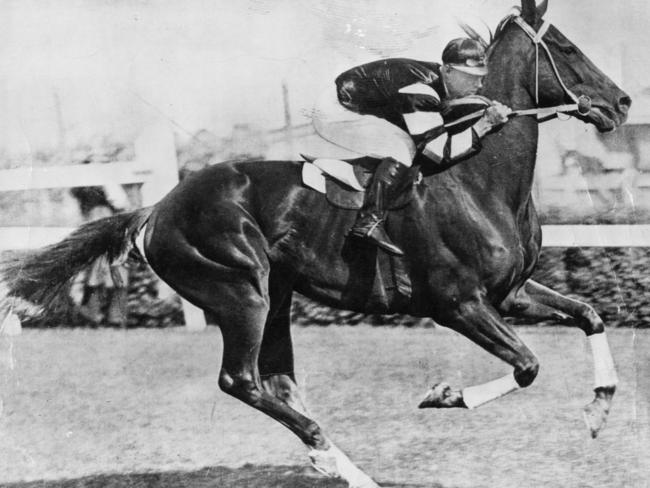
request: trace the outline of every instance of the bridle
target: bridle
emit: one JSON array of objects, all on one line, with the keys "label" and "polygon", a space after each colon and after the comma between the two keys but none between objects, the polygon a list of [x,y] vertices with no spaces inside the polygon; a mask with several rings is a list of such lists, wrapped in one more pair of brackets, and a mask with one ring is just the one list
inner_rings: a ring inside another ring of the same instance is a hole
[{"label": "bridle", "polygon": [[564,91],[575,103],[571,104],[552,107],[538,108],[528,110],[512,111],[520,115],[540,114],[545,113],[545,115],[554,114],[565,112],[578,111],[581,115],[585,115],[589,113],[591,109],[591,102],[590,98],[584,95],[578,96],[566,86],[560,74],[552,54],[543,38],[551,25],[548,21],[544,21],[537,32],[524,20],[519,16],[514,16],[513,20],[527,35],[531,40],[535,46],[535,103],[539,107],[539,63],[540,45],[545,51],[556,78]]},{"label": "bridle", "polygon": [[[560,113],[565,113],[577,111],[580,115],[587,115],[591,109],[591,99],[585,95],[578,96],[566,86],[560,74],[552,54],[543,38],[551,25],[548,21],[544,21],[537,32],[519,15],[514,15],[513,20],[527,35],[531,40],[535,46],[535,101],[536,107],[531,109],[513,110],[509,116],[512,117],[528,115],[536,115],[540,123],[553,119]],[[550,107],[539,108],[539,62],[540,46],[545,51],[556,78],[564,91],[575,103],[570,104],[566,104]],[[484,109],[472,113],[443,125],[448,128],[479,117],[483,115]]]}]

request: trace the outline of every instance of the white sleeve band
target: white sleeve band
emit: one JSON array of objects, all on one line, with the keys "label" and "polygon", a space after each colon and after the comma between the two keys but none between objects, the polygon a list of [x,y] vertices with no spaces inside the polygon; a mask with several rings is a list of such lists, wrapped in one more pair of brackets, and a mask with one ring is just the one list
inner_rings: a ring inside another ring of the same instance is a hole
[{"label": "white sleeve band", "polygon": [[444,134],[434,139],[426,145],[423,151],[424,155],[437,162],[439,162],[443,159],[444,155],[444,150],[446,143],[447,138]]},{"label": "white sleeve band", "polygon": [[473,136],[471,127],[462,132],[451,136],[451,143],[450,156],[452,159],[457,157],[471,149],[473,141]]},{"label": "white sleeve band", "polygon": [[595,388],[614,386],[618,383],[618,378],[606,335],[604,332],[587,336],[591,347],[594,364],[594,368]]},{"label": "white sleeve band", "polygon": [[436,91],[430,86],[423,83],[418,82],[399,89],[399,93],[412,94],[417,94],[428,95],[433,97],[437,100],[441,100],[440,99]]},{"label": "white sleeve band", "polygon": [[498,398],[513,391],[517,390],[519,386],[516,381],[513,374],[510,374],[484,384],[468,387],[462,390],[463,401],[468,408],[472,409]]},{"label": "white sleeve band", "polygon": [[416,135],[421,134],[428,130],[443,124],[443,120],[439,113],[435,112],[425,112],[420,111],[416,112],[403,114],[403,116],[410,134]]}]

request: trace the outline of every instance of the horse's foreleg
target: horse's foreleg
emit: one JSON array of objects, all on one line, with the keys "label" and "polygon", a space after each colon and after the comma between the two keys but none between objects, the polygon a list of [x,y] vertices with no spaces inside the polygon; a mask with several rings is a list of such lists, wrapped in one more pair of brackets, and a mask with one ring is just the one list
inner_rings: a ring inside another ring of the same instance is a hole
[{"label": "horse's foreleg", "polygon": [[[310,449],[308,455],[314,468],[327,476],[346,480],[352,488],[379,488],[377,484],[354,464],[330,439],[323,438],[327,443],[327,447],[313,447],[306,443]],[[299,393],[297,385],[292,377],[286,374],[262,375],[262,383],[264,390],[288,406],[306,417],[310,416]]]},{"label": "horse's foreleg", "polygon": [[587,304],[564,296],[532,280],[528,280],[523,288],[515,294],[512,300],[507,301],[506,311],[516,316],[529,318],[558,320],[563,323],[580,327],[585,333],[590,344],[594,363],[594,383],[595,399],[585,407],[584,414],[585,420],[594,439],[604,426],[618,381],[616,370],[607,339],[603,322],[593,308]]},{"label": "horse's foreleg", "polygon": [[442,324],[462,334],[486,350],[514,367],[513,373],[489,382],[465,388],[461,391],[452,389],[446,384],[435,385],[420,404],[420,408],[436,407],[434,408],[456,407],[475,408],[522,387],[527,387],[532,383],[538,373],[539,365],[538,360],[516,334],[511,326],[507,325],[493,307],[479,298],[462,304]]},{"label": "horse's foreleg", "polygon": [[278,320],[282,320],[282,316],[276,316],[275,324],[277,328],[273,332],[265,331],[259,358],[261,383],[264,395],[268,395],[295,413],[293,418],[304,419],[308,422],[310,435],[307,439],[301,434],[301,430],[296,430],[272,413],[266,412],[296,432],[309,449],[309,458],[315,469],[329,477],[341,478],[349,483],[350,488],[379,488],[377,484],[351,461],[333,442],[326,437],[316,422],[310,419],[310,415],[300,395],[293,371],[293,360],[291,340],[289,335],[288,324],[286,329],[278,325]]},{"label": "horse's foreleg", "polygon": [[[263,318],[242,323],[242,313],[250,318],[251,309],[247,308],[240,311],[230,324],[222,319],[220,323],[224,342],[223,362],[218,384],[222,390],[270,416],[293,431],[309,449],[309,457],[314,467],[327,476],[341,478],[348,482],[351,488],[379,488],[372,479],[352,463],[346,455],[327,439],[319,425],[306,415],[296,410],[293,395],[288,400],[280,392],[295,394],[297,390],[292,378],[285,374],[275,374],[262,381],[258,368],[258,356],[262,340]],[[275,386],[281,386],[281,390],[276,390]]]},{"label": "horse's foreleg", "polygon": [[290,329],[291,321],[291,308],[292,294],[291,285],[288,281],[288,273],[283,273],[280,279],[273,270],[269,281],[270,309],[265,326],[263,338],[258,361],[262,384],[265,390],[303,415],[307,416],[308,412],[300,395],[294,372],[294,362],[293,347]]}]

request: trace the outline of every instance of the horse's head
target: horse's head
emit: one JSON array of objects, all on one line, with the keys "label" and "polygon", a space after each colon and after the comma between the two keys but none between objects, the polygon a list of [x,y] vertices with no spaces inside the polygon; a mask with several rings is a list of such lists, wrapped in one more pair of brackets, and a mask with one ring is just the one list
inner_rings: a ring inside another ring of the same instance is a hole
[{"label": "horse's head", "polygon": [[497,31],[494,41],[490,48],[490,58],[495,60],[496,66],[489,68],[497,70],[505,63],[512,62],[512,58],[506,60],[503,54],[495,56],[502,37],[508,47],[517,51],[519,57],[527,66],[526,75],[521,78],[521,82],[532,99],[534,106],[545,107],[579,102],[580,109],[571,113],[582,120],[593,124],[601,131],[609,131],[624,123],[632,100],[597,67],[565,36],[557,28],[542,19],[548,4],[546,0],[538,7],[533,0],[522,0],[521,15],[514,15],[504,20]]}]

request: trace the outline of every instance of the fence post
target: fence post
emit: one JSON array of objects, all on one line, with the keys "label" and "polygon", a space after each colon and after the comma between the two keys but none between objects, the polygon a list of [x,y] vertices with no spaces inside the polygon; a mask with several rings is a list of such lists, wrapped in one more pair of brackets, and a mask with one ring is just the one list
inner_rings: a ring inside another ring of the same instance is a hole
[{"label": "fence post", "polygon": [[[179,183],[178,169],[174,136],[170,126],[165,122],[161,121],[146,128],[135,141],[136,160],[143,166],[151,169],[151,176],[143,185],[141,190],[143,206],[154,205]],[[202,310],[181,298],[185,323],[187,330],[198,331],[205,329],[206,325],[205,315]],[[158,292],[160,297],[166,297],[171,295],[174,291],[165,283],[160,280]]]}]

